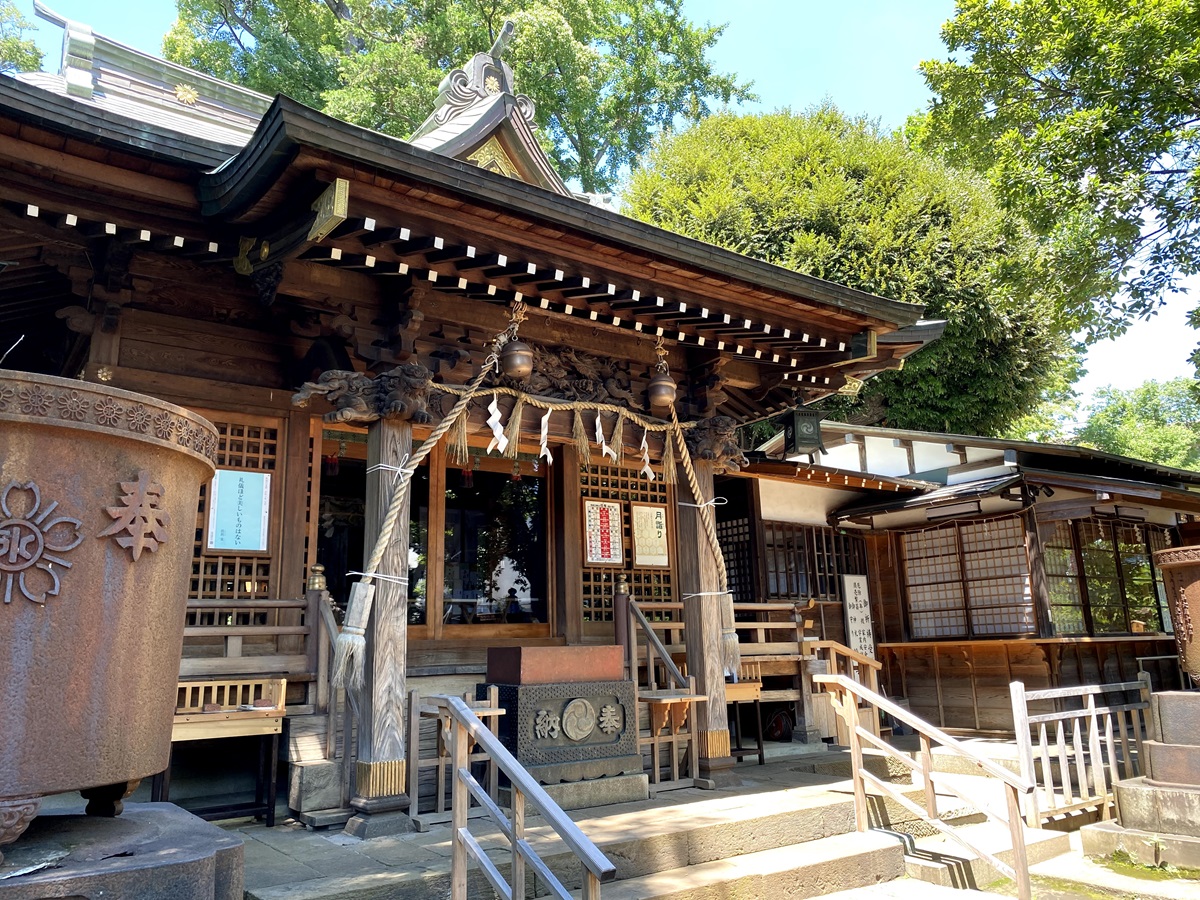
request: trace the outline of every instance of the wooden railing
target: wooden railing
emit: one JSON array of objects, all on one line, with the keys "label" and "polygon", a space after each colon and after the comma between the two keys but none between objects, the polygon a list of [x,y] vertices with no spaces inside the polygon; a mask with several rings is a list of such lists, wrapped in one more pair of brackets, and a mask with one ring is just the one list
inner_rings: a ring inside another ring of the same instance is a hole
[{"label": "wooden railing", "polygon": [[[804,642],[807,649],[818,666],[817,671],[824,669],[824,674],[845,676],[859,683],[873,693],[879,694],[879,673],[883,665],[876,660],[835,641],[816,640]],[[847,745],[849,738],[848,730],[841,717],[835,710],[831,693],[819,692],[811,699],[815,724],[822,737],[833,737],[839,745]],[[867,702],[857,702],[859,724],[864,725],[876,736],[881,735],[879,715]]]},{"label": "wooden railing", "polygon": [[[460,697],[448,697],[444,706],[452,719],[451,752],[453,760],[451,900],[467,900],[467,877],[468,857],[473,858],[497,895],[508,900],[523,900],[526,896],[527,867],[535,873],[542,888],[561,900],[571,900],[572,896],[525,838],[527,799],[533,805],[582,865],[582,900],[600,900],[600,884],[613,880],[616,874],[615,866],[559,807],[481,721]],[[507,840],[511,851],[511,882],[507,880],[468,829],[470,807],[472,798],[482,807]],[[473,744],[494,761],[511,782],[511,819],[471,773],[469,761]]]},{"label": "wooden railing", "polygon": [[[1140,672],[1138,681],[1026,691],[1022,682],[1011,682],[1010,689],[1022,777],[1036,784],[1039,788],[1025,800],[1025,813],[1029,826],[1040,827],[1044,820],[1095,807],[1106,820],[1115,801],[1113,785],[1117,780],[1140,776],[1151,689],[1149,673]],[[1137,691],[1139,700],[1097,703],[1097,698]],[[1030,714],[1029,703],[1050,703],[1053,711]]]},{"label": "wooden railing", "polygon": [[[1021,797],[1032,794],[1036,786],[1032,781],[976,754],[968,746],[845,675],[814,675],[813,680],[835,696],[834,705],[846,724],[851,754],[856,826],[860,833],[869,829],[866,788],[868,784],[988,862],[1015,882],[1020,900],[1031,900],[1031,888],[1021,810]],[[1004,863],[993,854],[977,846],[940,818],[936,794],[939,789],[954,795],[1009,830],[1012,844],[1012,865]],[[978,799],[967,796],[954,779],[934,770],[932,750],[934,743],[974,764],[981,774],[997,779],[1002,785],[1006,801],[1006,810],[998,811]],[[881,711],[912,728],[920,739],[920,751],[914,760],[859,724],[859,703],[869,704],[876,718]],[[863,742],[912,771],[924,790],[924,806],[915,803],[894,785],[866,770],[863,758]]]},{"label": "wooden railing", "polygon": [[325,735],[325,759],[341,762],[341,807],[348,810],[353,791],[353,779],[357,754],[354,739],[355,722],[358,715],[358,699],[354,692],[330,685],[329,662],[336,639],[340,632],[327,591],[309,590],[309,597],[314,603],[321,640],[321,651],[318,657],[319,683],[325,691],[324,708],[326,718]]},{"label": "wooden railing", "polygon": [[293,697],[288,712],[292,715],[316,712],[320,706],[316,699],[318,640],[314,639],[317,613],[312,596],[296,599],[270,600],[187,600],[183,655],[180,666],[180,679],[203,677],[240,678],[272,674],[286,676],[289,685],[304,685],[304,696]]},{"label": "wooden railing", "polygon": [[[630,638],[627,644],[627,662],[628,674],[636,683],[638,679],[639,651],[636,636],[639,632],[645,641],[646,653],[645,659],[648,691],[658,690],[659,670],[661,666],[664,681],[669,682],[671,687],[684,690],[688,684],[687,678],[681,673],[672,656],[658,636],[656,626],[675,623],[649,622],[643,609],[644,604],[630,599],[628,605],[630,624],[628,631]],[[659,608],[667,604],[656,603],[654,608]],[[682,611],[682,604],[677,605]],[[682,623],[677,624],[682,630]]]}]

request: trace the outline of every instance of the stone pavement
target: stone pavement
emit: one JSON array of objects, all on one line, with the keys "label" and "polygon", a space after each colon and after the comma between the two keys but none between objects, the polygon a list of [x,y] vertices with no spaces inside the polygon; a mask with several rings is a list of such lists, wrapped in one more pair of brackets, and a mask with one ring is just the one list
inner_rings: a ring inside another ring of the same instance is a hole
[{"label": "stone pavement", "polygon": [[[232,820],[222,824],[245,838],[245,884],[248,898],[312,898],[335,895],[324,890],[345,889],[351,876],[354,887],[374,896],[371,886],[377,884],[381,898],[391,893],[381,882],[395,885],[397,878],[415,884],[435,879],[448,871],[451,848],[448,829],[360,840],[336,831],[310,831],[282,814],[273,829],[249,820]],[[789,803],[796,803],[795,791],[812,795],[814,802],[834,791],[843,797],[848,786],[839,772],[840,754],[828,753],[772,760],[762,767],[749,762],[720,777],[716,790],[686,789],[665,793],[652,800],[570,812],[571,817],[596,841],[635,818],[639,827],[668,826],[679,821],[681,805],[703,803],[706,817],[770,816],[773,808],[785,802],[776,792],[787,792]],[[485,849],[500,850],[508,845],[481,819],[472,820],[472,829]],[[531,817],[530,828],[537,832],[540,819]]]}]

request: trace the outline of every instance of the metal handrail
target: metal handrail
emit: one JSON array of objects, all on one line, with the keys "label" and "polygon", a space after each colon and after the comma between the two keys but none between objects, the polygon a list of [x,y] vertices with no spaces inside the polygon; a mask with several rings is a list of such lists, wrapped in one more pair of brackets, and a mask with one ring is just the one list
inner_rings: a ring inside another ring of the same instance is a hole
[{"label": "metal handrail", "polygon": [[[600,884],[616,879],[616,867],[563,811],[490,731],[461,698],[449,697],[444,703],[452,719],[451,749],[453,770],[452,791],[452,845],[451,900],[467,900],[467,856],[474,858],[496,893],[507,900],[523,900],[526,894],[525,885],[526,865],[533,869],[545,888],[561,900],[571,900],[572,896],[525,838],[525,803],[528,798],[583,866],[583,900],[600,900]],[[511,883],[507,882],[467,827],[471,797],[476,799],[508,841],[512,852]],[[472,742],[489,756],[510,780],[512,793],[511,819],[505,814],[471,773],[468,759]]]},{"label": "metal handrail", "polygon": [[[851,752],[856,828],[862,833],[869,829],[866,790],[867,783],[944,834],[989,862],[998,870],[1015,881],[1019,900],[1033,900],[1023,828],[1020,795],[1033,793],[1035,786],[1031,780],[1016,774],[973,752],[968,746],[861,684],[844,675],[816,675],[812,680],[837,694],[836,709],[847,727]],[[989,818],[1007,827],[1011,836],[1013,860],[1011,866],[973,843],[941,820],[937,808],[936,787],[941,787],[978,809]],[[941,773],[933,769],[932,746],[934,740],[953,753],[975,763],[978,768],[1002,782],[1006,800],[1006,812],[998,812],[964,794]],[[921,776],[925,803],[923,808],[890,784],[864,769],[862,749],[863,741]],[[902,753],[861,725],[857,701],[865,701],[876,716],[882,711],[911,727],[920,738],[920,754],[916,760]]]}]

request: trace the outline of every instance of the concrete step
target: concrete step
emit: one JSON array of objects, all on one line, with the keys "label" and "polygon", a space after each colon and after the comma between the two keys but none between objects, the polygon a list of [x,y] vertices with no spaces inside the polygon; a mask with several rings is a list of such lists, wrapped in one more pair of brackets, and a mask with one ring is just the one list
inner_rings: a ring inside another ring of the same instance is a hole
[{"label": "concrete step", "polygon": [[[730,858],[779,849],[790,852],[821,840],[854,832],[853,796],[849,782],[829,782],[792,773],[788,777],[799,785],[781,790],[741,793],[737,789],[677,792],[668,798],[574,813],[578,825],[616,865],[619,879],[631,879],[724,861]],[[273,877],[259,878],[255,870],[286,862],[258,846],[247,847],[247,898],[254,900],[312,900],[336,897],[355,900],[396,895],[410,900],[443,899],[448,886],[449,836],[447,829],[346,843],[336,847],[323,835],[289,836],[277,829],[253,829],[254,842],[277,846],[283,854],[299,840],[306,846],[298,858],[307,869],[287,878],[282,868],[272,871]],[[534,818],[526,836],[556,874],[570,890],[581,887],[581,867],[554,834]],[[911,816],[894,802],[869,797],[872,823],[898,830],[912,827]],[[471,827],[503,873],[508,871],[509,858],[503,838],[480,822]],[[336,850],[348,859],[343,867],[329,856]],[[865,836],[850,834],[850,844]]]},{"label": "concrete step", "polygon": [[729,900],[733,898],[767,898],[786,897],[792,900],[822,896],[837,891],[885,882],[899,877],[903,870],[903,853],[899,841],[886,834],[869,832],[865,834],[843,834],[793,846],[760,851],[615,882],[602,887],[604,900]]},{"label": "concrete step", "polygon": [[825,900],[970,900],[996,896],[975,890],[944,887],[909,878],[901,878],[875,885],[841,891],[825,896]]},{"label": "concrete step", "polygon": [[[919,839],[906,850],[906,872],[912,878],[932,884],[957,888],[986,888],[1007,877],[992,865],[948,836],[940,834]],[[1008,828],[991,821],[982,824],[966,825],[956,830],[963,838],[1010,865],[1012,861],[1012,840]],[[1070,851],[1070,835],[1064,832],[1023,828],[1027,859],[1030,867]]]},{"label": "concrete step", "polygon": [[1194,870],[1162,868],[1115,863],[1110,860],[1088,858],[1081,850],[1082,836],[1078,833],[1071,833],[1071,851],[1031,866],[1035,896],[1040,900],[1099,900],[1106,897],[1115,900],[1196,900],[1200,895],[1200,883]]}]

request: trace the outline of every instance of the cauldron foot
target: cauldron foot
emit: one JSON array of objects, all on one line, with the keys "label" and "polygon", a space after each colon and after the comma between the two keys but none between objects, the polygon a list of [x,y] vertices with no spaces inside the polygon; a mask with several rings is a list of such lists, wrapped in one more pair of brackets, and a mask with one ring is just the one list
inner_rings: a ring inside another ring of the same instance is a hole
[{"label": "cauldron foot", "polygon": [[[40,803],[40,797],[25,797],[0,799],[0,847],[15,842],[24,832],[37,813]],[[3,853],[0,853],[0,862],[3,862]]]},{"label": "cauldron foot", "polygon": [[123,800],[131,795],[140,784],[140,779],[127,782],[123,782],[81,790],[80,795],[88,801],[85,811],[86,815],[97,817],[112,817],[119,816],[123,810]]}]

